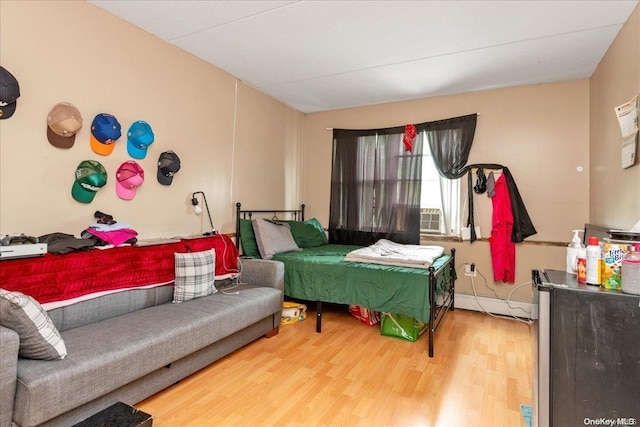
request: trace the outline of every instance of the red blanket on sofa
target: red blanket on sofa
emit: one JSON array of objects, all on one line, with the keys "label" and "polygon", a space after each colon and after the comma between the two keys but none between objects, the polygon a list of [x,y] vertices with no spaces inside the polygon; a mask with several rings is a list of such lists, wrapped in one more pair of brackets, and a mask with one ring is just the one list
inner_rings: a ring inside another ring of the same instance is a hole
[{"label": "red blanket on sofa", "polygon": [[0,288],[13,291],[18,291],[31,296],[41,303],[61,301],[99,292],[136,287],[170,283],[175,279],[174,253],[197,252],[214,248],[216,253],[216,277],[226,276],[232,273],[237,273],[238,251],[232,240],[228,236],[220,234],[214,236],[192,239],[184,239],[179,242],[142,247],[131,246],[100,249],[56,255],[48,254],[41,257],[0,261]]}]

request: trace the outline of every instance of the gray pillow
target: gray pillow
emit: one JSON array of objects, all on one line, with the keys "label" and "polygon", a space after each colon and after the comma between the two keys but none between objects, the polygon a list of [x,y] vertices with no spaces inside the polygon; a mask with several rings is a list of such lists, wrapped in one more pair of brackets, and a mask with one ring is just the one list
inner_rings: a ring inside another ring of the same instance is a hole
[{"label": "gray pillow", "polygon": [[13,292],[0,289],[0,325],[13,330],[19,335],[19,356],[26,358],[44,360],[52,360],[63,359],[67,354],[66,346],[59,332],[46,312],[38,302],[30,296],[17,292]]},{"label": "gray pillow", "polygon": [[271,259],[275,254],[301,250],[293,239],[288,223],[275,223],[262,219],[253,219],[252,224],[256,240],[260,254],[263,259]]},{"label": "gray pillow", "polygon": [[215,250],[211,249],[205,251],[189,253],[174,253],[175,261],[175,272],[174,295],[173,302],[178,303],[213,294],[217,292],[215,285]]}]

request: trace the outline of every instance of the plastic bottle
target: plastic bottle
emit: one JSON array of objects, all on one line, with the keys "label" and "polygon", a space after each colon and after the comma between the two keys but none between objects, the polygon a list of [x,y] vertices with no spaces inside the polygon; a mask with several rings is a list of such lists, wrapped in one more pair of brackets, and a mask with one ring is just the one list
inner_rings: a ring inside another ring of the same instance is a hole
[{"label": "plastic bottle", "polygon": [[586,284],[598,286],[601,284],[601,251],[598,239],[597,237],[589,237],[586,249]]},{"label": "plastic bottle", "polygon": [[633,244],[630,244],[622,260],[621,275],[621,288],[622,292],[631,294],[640,295],[640,253],[637,246]]},{"label": "plastic bottle", "polygon": [[566,257],[566,272],[573,275],[577,275],[577,266],[578,254],[580,249],[584,249],[584,245],[582,244],[582,240],[579,235],[582,230],[573,230],[574,235],[570,244],[568,245]]},{"label": "plastic bottle", "polygon": [[587,249],[583,248],[578,250],[577,263],[577,281],[580,283],[586,283],[586,250]]}]

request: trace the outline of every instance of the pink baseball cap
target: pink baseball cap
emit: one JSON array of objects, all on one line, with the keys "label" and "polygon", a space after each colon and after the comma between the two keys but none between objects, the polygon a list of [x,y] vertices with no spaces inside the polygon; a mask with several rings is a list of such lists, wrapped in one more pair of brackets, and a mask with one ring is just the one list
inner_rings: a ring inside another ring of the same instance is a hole
[{"label": "pink baseball cap", "polygon": [[116,173],[116,193],[121,199],[128,200],[134,199],[137,189],[144,181],[144,171],[138,163],[134,161],[126,161],[120,165]]}]

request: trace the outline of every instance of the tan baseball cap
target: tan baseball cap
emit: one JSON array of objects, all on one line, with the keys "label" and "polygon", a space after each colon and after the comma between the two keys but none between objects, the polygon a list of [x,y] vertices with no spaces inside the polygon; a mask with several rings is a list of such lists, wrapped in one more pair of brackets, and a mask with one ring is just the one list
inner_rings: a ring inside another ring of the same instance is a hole
[{"label": "tan baseball cap", "polygon": [[47,120],[47,136],[48,140],[54,147],[68,149],[74,145],[76,133],[81,129],[83,121],[82,117],[78,109],[72,104],[66,102],[62,102],[55,105],[49,113]]}]

